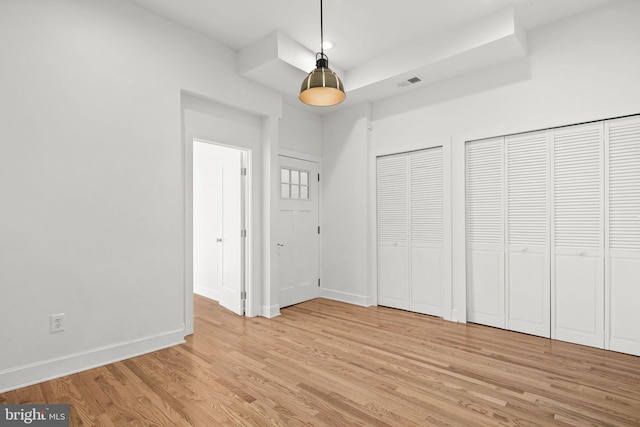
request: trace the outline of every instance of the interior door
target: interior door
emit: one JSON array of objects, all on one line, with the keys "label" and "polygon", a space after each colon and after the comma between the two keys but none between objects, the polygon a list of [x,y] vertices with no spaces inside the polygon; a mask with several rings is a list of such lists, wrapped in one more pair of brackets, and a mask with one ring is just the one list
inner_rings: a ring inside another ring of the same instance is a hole
[{"label": "interior door", "polygon": [[550,284],[549,209],[549,133],[545,131],[508,136],[505,141],[507,193],[506,272],[507,329],[550,338]]},{"label": "interior door", "polygon": [[608,250],[609,254],[607,265],[608,304],[606,308],[608,320],[608,344],[607,348],[640,356],[640,311],[637,306],[640,299],[640,116],[635,116],[609,121],[605,125],[608,153],[608,184],[607,188],[608,238]]},{"label": "interior door", "polygon": [[378,245],[378,304],[385,306],[406,310],[410,310],[409,296],[410,292],[409,285],[408,256],[408,232],[409,216],[408,212],[409,196],[408,169],[408,158],[407,153],[378,157],[377,162],[377,191]]},{"label": "interior door", "polygon": [[229,150],[222,163],[222,236],[217,239],[221,249],[222,258],[221,263],[222,276],[220,298],[219,303],[224,307],[240,315],[244,314],[244,301],[243,297],[244,285],[244,205],[243,201],[245,192],[243,169],[243,161],[244,153],[239,150]]},{"label": "interior door", "polygon": [[496,327],[505,328],[504,226],[503,137],[486,140],[473,141],[466,144],[466,198],[467,222],[466,226],[467,240],[467,313],[468,321]]},{"label": "interior door", "polygon": [[279,210],[277,221],[277,245],[279,288],[279,307],[284,307],[319,297],[320,293],[319,280],[319,207],[318,163],[284,156],[279,156],[280,178]]},{"label": "interior door", "polygon": [[193,145],[193,287],[194,292],[217,301],[221,298],[219,294],[222,279],[221,275],[222,245],[218,242],[222,235],[222,179],[221,158],[228,148],[202,141],[194,140]]},{"label": "interior door", "polygon": [[597,347],[604,348],[604,257],[603,242],[604,238],[603,203],[604,196],[603,163],[603,123],[596,123],[553,130],[553,186],[552,269],[552,338]]},{"label": "interior door", "polygon": [[443,266],[443,225],[444,221],[443,214],[444,205],[443,198],[443,147],[436,147],[411,153],[409,157],[410,183],[410,288],[410,310],[439,317],[443,317],[442,290]]}]

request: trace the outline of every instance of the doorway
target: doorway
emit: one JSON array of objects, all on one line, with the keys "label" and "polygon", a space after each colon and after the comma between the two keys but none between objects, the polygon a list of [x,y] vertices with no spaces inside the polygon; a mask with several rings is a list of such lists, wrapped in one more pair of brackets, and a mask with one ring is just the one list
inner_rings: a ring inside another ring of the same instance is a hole
[{"label": "doorway", "polygon": [[247,161],[248,151],[203,140],[193,139],[193,175],[192,179],[193,209],[193,288],[194,292],[219,302],[222,306],[239,315],[244,315],[246,264],[246,241]]}]

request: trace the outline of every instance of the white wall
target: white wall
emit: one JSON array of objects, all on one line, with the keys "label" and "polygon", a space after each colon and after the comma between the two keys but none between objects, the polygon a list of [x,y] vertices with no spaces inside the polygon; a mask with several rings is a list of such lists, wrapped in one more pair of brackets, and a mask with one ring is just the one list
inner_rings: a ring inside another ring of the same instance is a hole
[{"label": "white wall", "polygon": [[[452,172],[453,308],[463,321],[465,309],[464,218],[464,141],[469,140],[640,112],[640,56],[637,51],[640,44],[640,2],[631,0],[618,2],[529,32],[528,59],[458,78],[374,103],[372,121],[370,161],[378,154],[407,151],[427,147],[441,140],[452,152]],[[336,292],[363,292],[367,287],[364,274],[353,274],[361,271],[362,253],[371,250],[375,242],[375,228],[370,227],[368,234],[355,231],[367,215],[375,215],[375,208],[364,212],[359,192],[346,186],[350,181],[368,187],[370,198],[375,196],[375,181],[366,177],[366,168],[361,157],[367,142],[367,135],[350,130],[361,128],[361,117],[350,112],[341,112],[327,117],[323,129],[328,132],[323,141],[323,152],[327,160],[325,177],[332,186],[325,191],[325,218],[343,221],[345,225],[337,225],[346,236],[324,236],[325,252],[324,272],[332,277],[331,284]],[[362,298],[371,298],[376,295],[373,291]],[[340,182],[344,187],[334,191]]]},{"label": "white wall", "polygon": [[368,222],[371,217],[368,194],[369,148],[369,128],[370,108],[368,104],[362,104],[345,110],[340,110],[324,117],[322,130],[323,136],[322,155],[325,161],[322,183],[323,219],[321,238],[323,255],[322,276],[322,296],[362,305],[370,305],[374,303],[372,283],[369,276],[368,253],[371,246],[368,237]]},{"label": "white wall", "polygon": [[[178,343],[184,335],[184,197],[180,94],[183,89],[256,114],[274,123],[281,114],[281,96],[237,76],[234,51],[124,1],[4,0],[0,4],[0,118],[0,201],[0,323],[12,326],[0,329],[0,391]],[[66,331],[54,334],[49,333],[49,315],[66,313]],[[265,142],[277,146],[277,137]]]},{"label": "white wall", "polygon": [[495,67],[476,74],[459,78],[401,96],[374,103],[372,144],[374,148],[411,144],[430,138],[451,136],[472,133],[483,133],[493,136],[514,130],[528,130],[535,125],[552,126],[569,123],[606,113],[611,109],[637,104],[640,99],[640,85],[637,78],[640,60],[637,50],[640,33],[637,21],[640,16],[640,2],[632,0],[615,2],[608,7],[599,8],[537,29],[528,34],[528,60]]},{"label": "white wall", "polygon": [[279,124],[279,137],[278,144],[279,148],[309,155],[320,157],[322,153],[322,122],[320,116],[288,104],[283,103],[283,116]]}]

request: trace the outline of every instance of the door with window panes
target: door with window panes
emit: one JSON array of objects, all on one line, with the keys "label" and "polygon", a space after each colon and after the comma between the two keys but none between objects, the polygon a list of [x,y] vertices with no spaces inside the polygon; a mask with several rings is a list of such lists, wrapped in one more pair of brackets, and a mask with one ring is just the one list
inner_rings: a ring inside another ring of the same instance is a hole
[{"label": "door with window panes", "polygon": [[318,164],[314,162],[279,155],[280,182],[279,189],[279,206],[277,222],[276,250],[278,261],[279,291],[279,306],[284,307],[312,299],[320,296],[319,267],[319,249]]}]

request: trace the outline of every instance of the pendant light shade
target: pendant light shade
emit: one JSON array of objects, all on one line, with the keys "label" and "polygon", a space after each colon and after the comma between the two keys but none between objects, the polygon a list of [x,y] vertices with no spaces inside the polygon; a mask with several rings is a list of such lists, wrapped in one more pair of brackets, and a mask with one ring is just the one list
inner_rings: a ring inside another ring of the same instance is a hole
[{"label": "pendant light shade", "polygon": [[303,103],[314,106],[330,106],[338,104],[344,100],[346,96],[342,82],[339,78],[328,66],[328,57],[324,54],[323,47],[323,13],[322,0],[320,2],[321,51],[316,54],[316,69],[312,70],[302,83],[299,98]]},{"label": "pendant light shade", "polygon": [[299,98],[303,103],[314,106],[329,106],[338,104],[344,100],[346,96],[342,82],[338,76],[328,67],[328,58],[322,53],[317,53],[316,67],[304,80],[301,87]]}]

